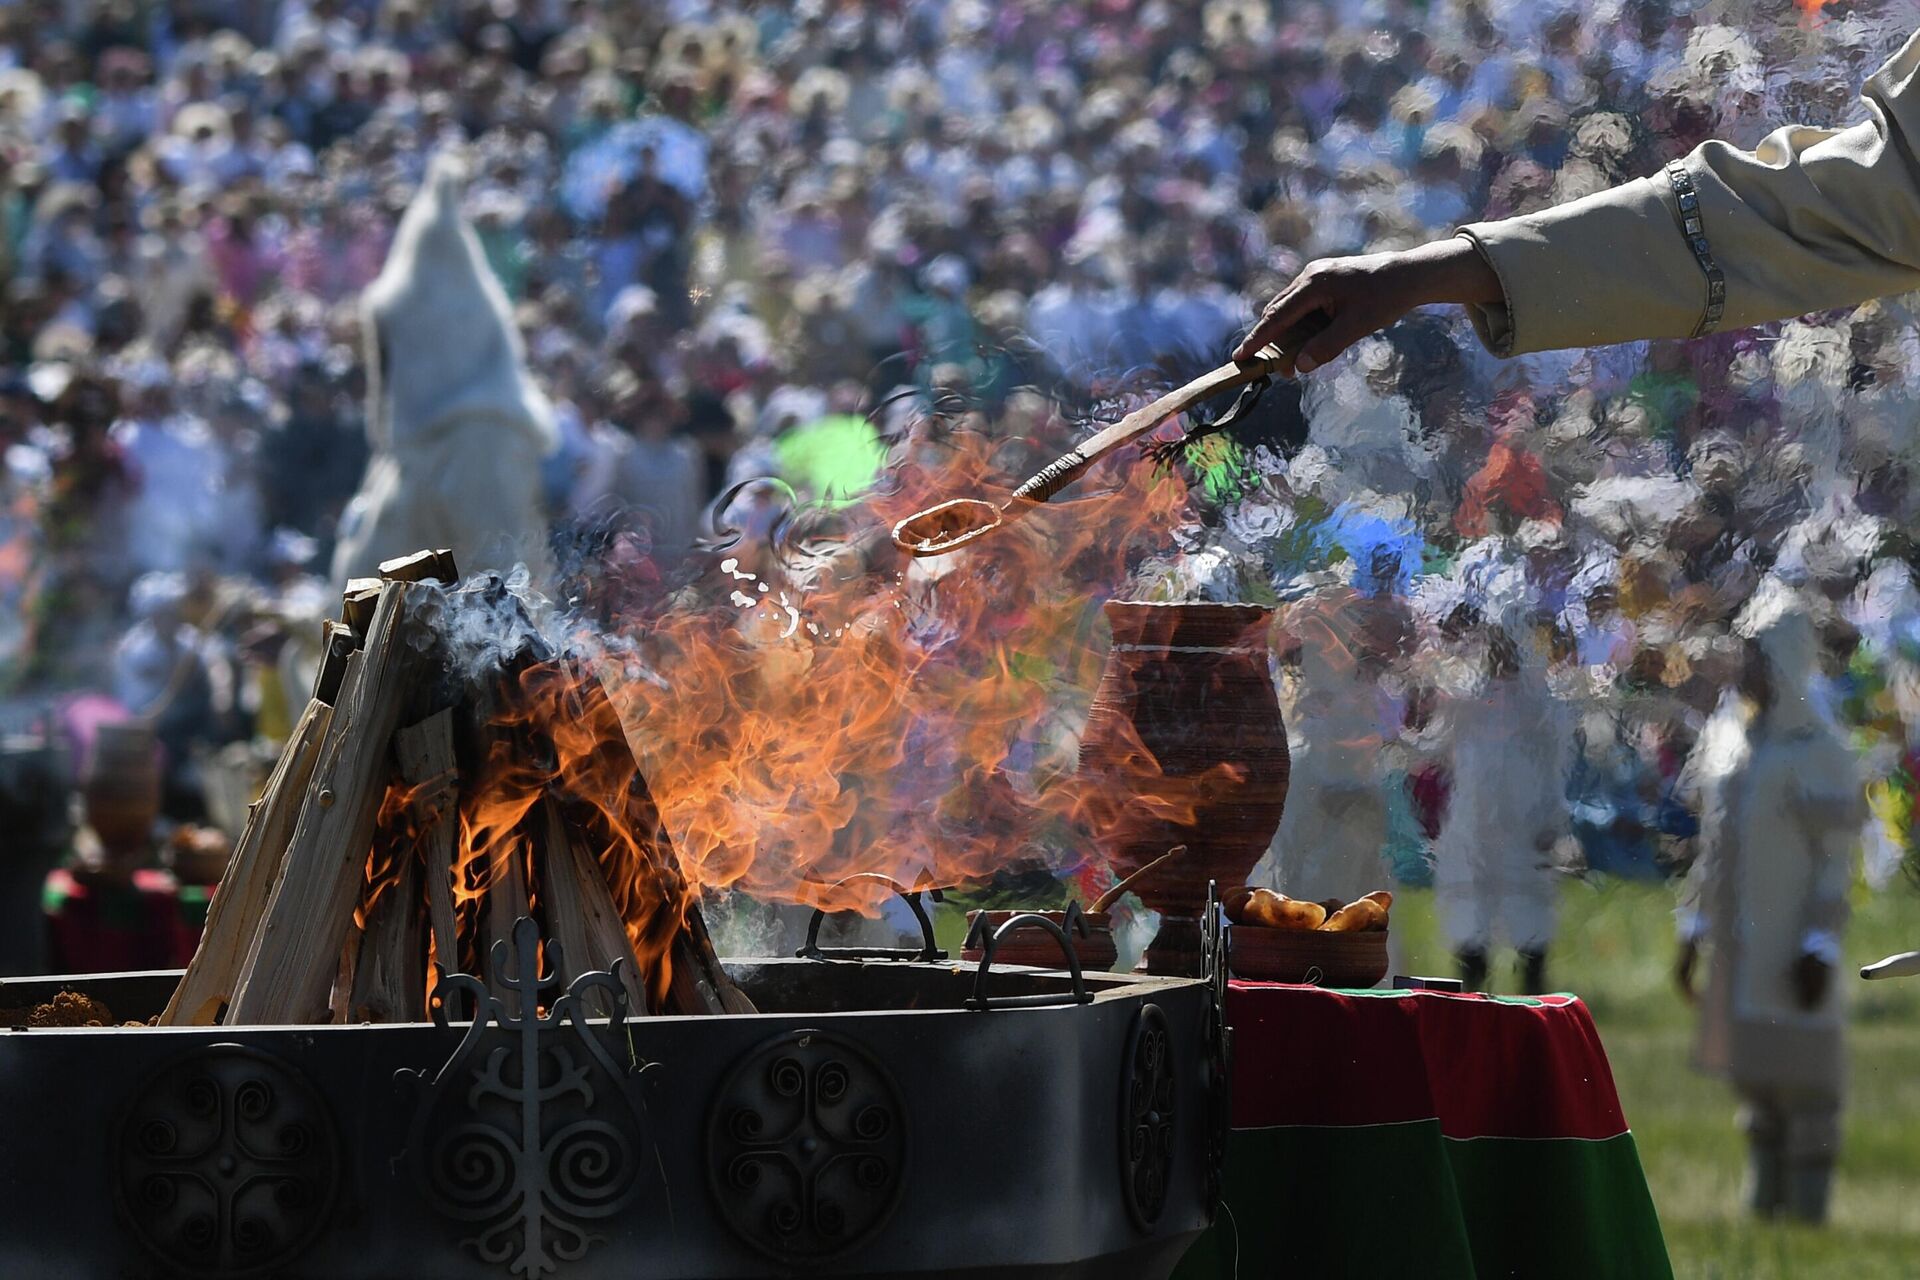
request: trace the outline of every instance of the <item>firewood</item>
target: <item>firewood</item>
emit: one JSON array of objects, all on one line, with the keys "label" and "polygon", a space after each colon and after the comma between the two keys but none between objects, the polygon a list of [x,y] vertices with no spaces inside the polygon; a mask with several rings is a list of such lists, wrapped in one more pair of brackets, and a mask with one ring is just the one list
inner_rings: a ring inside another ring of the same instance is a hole
[{"label": "firewood", "polygon": [[459,574],[450,549],[421,550],[410,555],[381,562],[378,566],[379,577],[386,580],[415,582],[427,580],[436,580],[447,586],[455,585],[459,580]]},{"label": "firewood", "polygon": [[348,581],[342,597],[343,604],[342,619],[357,635],[366,636],[383,593],[382,589],[385,584],[378,578],[353,578]]},{"label": "firewood", "polygon": [[758,1010],[747,995],[734,982],[721,963],[706,927],[699,904],[695,902],[687,907],[670,952],[671,974],[670,1006],[673,1013],[690,1014],[754,1013]]},{"label": "firewood", "polygon": [[390,773],[390,745],[405,700],[420,675],[421,651],[413,642],[413,615],[437,589],[418,584],[391,583],[384,587],[361,652],[353,656],[322,746],[318,763],[232,1007],[231,1024],[318,1022],[323,1019],[340,949],[357,905],[365,861]]},{"label": "firewood", "polygon": [[453,888],[453,869],[458,833],[456,809],[458,775],[455,762],[452,709],[447,709],[397,731],[393,742],[402,780],[413,790],[414,823],[419,834],[421,869],[436,965],[447,974],[461,971]]},{"label": "firewood", "polygon": [[161,1025],[214,1025],[237,985],[257,924],[276,880],[334,709],[318,699],[307,705],[267,782],[260,798],[250,807],[247,822],[211,902],[200,943],[187,970],[161,1018]]},{"label": "firewood", "polygon": [[512,1017],[522,1012],[522,996],[506,980],[513,976],[514,960],[511,944],[507,947],[507,965],[504,970],[496,964],[495,943],[501,941],[511,943],[515,923],[530,910],[523,843],[517,839],[503,839],[491,852],[481,945],[488,987]]},{"label": "firewood", "polygon": [[[595,752],[606,757],[592,772],[599,777],[627,777],[628,785],[622,801],[623,825],[636,841],[653,879],[652,888],[664,901],[655,911],[672,913],[672,904],[687,897],[686,882],[675,852],[616,710],[599,676],[582,666],[576,669],[576,717],[589,728]],[[680,1014],[711,1014],[755,1011],[749,998],[738,988],[719,961],[696,900],[676,914],[664,914],[654,921],[653,934],[671,928],[671,937],[663,937],[668,965],[668,988],[664,995],[664,1012]]]},{"label": "firewood", "polygon": [[[619,961],[626,962],[620,971],[627,994],[630,1017],[649,1013],[640,970],[624,925],[615,908],[597,859],[566,820],[556,799],[549,795],[538,808],[543,820],[539,880],[544,914],[548,922],[547,935],[561,944],[563,985],[594,970],[613,970]],[[596,992],[588,996],[588,1011],[600,1017],[610,1013],[604,994]]]},{"label": "firewood", "polygon": [[354,927],[341,946],[329,992],[328,1003],[329,1021],[336,1025],[344,1025],[353,1020],[350,1004],[361,938],[361,931]]},{"label": "firewood", "polygon": [[388,836],[398,847],[382,851],[393,869],[381,868],[395,877],[379,891],[367,913],[352,979],[348,1020],[382,1023],[424,1021],[426,1006],[424,947],[420,893],[420,851],[401,831]]},{"label": "firewood", "polygon": [[313,698],[331,707],[337,700],[347,667],[347,661],[360,646],[360,640],[351,627],[334,619],[323,622],[323,640],[322,657],[316,676]]}]

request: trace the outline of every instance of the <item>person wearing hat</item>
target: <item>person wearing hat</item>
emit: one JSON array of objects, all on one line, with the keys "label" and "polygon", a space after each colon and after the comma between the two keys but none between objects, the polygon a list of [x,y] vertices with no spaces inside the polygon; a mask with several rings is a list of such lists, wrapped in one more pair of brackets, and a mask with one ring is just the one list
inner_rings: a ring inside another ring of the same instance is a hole
[{"label": "person wearing hat", "polygon": [[1499,221],[1468,224],[1446,239],[1412,249],[1313,262],[1273,298],[1233,355],[1243,361],[1276,344],[1286,373],[1308,373],[1418,306],[1464,304],[1483,343],[1500,357],[1653,338],[1686,338],[1859,303],[1920,286],[1920,32],[1868,79],[1862,95],[1868,119],[1843,131],[1788,125],[1750,151],[1709,140],[1659,172],[1571,202]]},{"label": "person wearing hat", "polygon": [[[1826,1217],[1840,1136],[1844,1081],[1844,999],[1834,976],[1847,917],[1853,853],[1867,811],[1861,770],[1845,738],[1810,696],[1822,646],[1810,601],[1776,578],[1758,589],[1734,628],[1745,644],[1740,682],[1705,727],[1688,761],[1682,783],[1700,814],[1699,848],[1682,895],[1676,982],[1700,1012],[1693,1060],[1701,1070],[1728,1080],[1742,1099],[1741,1123],[1750,1148],[1745,1198],[1754,1214],[1821,1222]],[[1709,955],[1706,989],[1696,989],[1695,975],[1702,950]]]},{"label": "person wearing hat", "polygon": [[386,265],[360,301],[368,368],[367,433],[372,458],[343,519],[333,559],[334,583],[373,572],[379,561],[427,546],[449,547],[466,571],[507,570],[524,563],[540,582],[549,563],[539,464],[559,445],[550,402],[532,379],[507,300],[459,206],[465,175],[460,162],[442,152],[398,228]]}]

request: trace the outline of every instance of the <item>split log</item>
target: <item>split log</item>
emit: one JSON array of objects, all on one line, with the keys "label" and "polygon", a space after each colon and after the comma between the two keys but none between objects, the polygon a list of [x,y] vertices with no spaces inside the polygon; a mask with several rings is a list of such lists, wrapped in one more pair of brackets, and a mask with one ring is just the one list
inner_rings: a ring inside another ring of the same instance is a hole
[{"label": "split log", "polygon": [[436,965],[445,973],[461,972],[453,882],[453,867],[458,836],[456,810],[458,775],[455,760],[452,709],[447,709],[396,732],[394,746],[402,781],[413,790],[411,801],[417,825],[421,870]]},{"label": "split log", "polygon": [[380,889],[366,915],[350,989],[348,1020],[381,1023],[425,1021],[426,1002],[423,929],[421,915],[419,850],[403,829],[389,834],[389,841],[396,846],[378,853],[388,864],[380,870],[393,878]]},{"label": "split log", "polygon": [[695,901],[687,907],[670,953],[671,971],[670,1001],[672,1012],[690,1014],[755,1013],[757,1009],[722,966],[705,924],[700,905]]},{"label": "split log", "polygon": [[[512,1017],[522,1013],[522,994],[509,984],[508,979],[514,977],[515,959],[511,944],[498,950],[505,953],[507,964],[504,970],[498,963],[497,944],[511,942],[517,920],[529,914],[530,906],[525,866],[526,850],[520,839],[502,839],[491,852],[484,915],[485,928],[481,941],[488,987]],[[530,998],[537,993],[524,993]]]},{"label": "split log", "polygon": [[383,594],[384,581],[377,578],[355,578],[348,581],[342,597],[342,619],[357,635],[366,636],[373,623],[374,615]]},{"label": "split log", "polygon": [[344,623],[328,619],[323,625],[323,639],[322,656],[316,675],[313,698],[330,706],[336,703],[346,673],[348,660],[360,647],[359,637]]},{"label": "split log", "polygon": [[260,918],[276,880],[319,756],[333,710],[327,703],[311,700],[295,727],[259,799],[250,807],[247,822],[212,900],[200,942],[185,974],[161,1018],[161,1025],[215,1025],[238,984]]},{"label": "split log", "polygon": [[329,1021],[335,1025],[344,1025],[352,1021],[351,999],[362,932],[356,927],[351,929],[340,949],[334,977],[331,983],[328,1001]]},{"label": "split log", "polygon": [[[678,1014],[713,1014],[756,1011],[748,997],[738,988],[719,961],[697,901],[689,891],[675,851],[611,699],[599,676],[581,665],[575,669],[577,719],[589,728],[595,754],[607,758],[590,772],[594,777],[627,777],[626,793],[621,799],[622,824],[634,840],[652,878],[651,889],[663,900],[652,908],[659,914],[651,934],[671,929],[671,936],[661,938],[668,967],[668,983],[659,1011]],[[687,906],[677,912],[674,905],[685,900]]]},{"label": "split log", "polygon": [[405,701],[419,677],[420,651],[412,642],[412,617],[435,588],[394,582],[385,586],[361,652],[353,657],[321,749],[319,761],[233,1004],[230,1022],[250,1025],[323,1021],[341,944],[350,926],[389,773],[391,741]]},{"label": "split log", "polygon": [[[563,984],[570,985],[579,975],[597,970],[613,970],[618,962],[625,961],[620,971],[631,1017],[649,1013],[641,972],[624,925],[614,905],[596,856],[567,822],[556,799],[549,795],[539,808],[544,820],[539,870],[543,912],[548,922],[547,934],[561,945]],[[603,992],[589,993],[587,1010],[597,1017],[612,1013]]]},{"label": "split log", "polygon": [[378,566],[379,577],[386,580],[413,582],[435,580],[447,586],[453,586],[460,580],[451,549],[419,550],[410,555],[381,562]]}]

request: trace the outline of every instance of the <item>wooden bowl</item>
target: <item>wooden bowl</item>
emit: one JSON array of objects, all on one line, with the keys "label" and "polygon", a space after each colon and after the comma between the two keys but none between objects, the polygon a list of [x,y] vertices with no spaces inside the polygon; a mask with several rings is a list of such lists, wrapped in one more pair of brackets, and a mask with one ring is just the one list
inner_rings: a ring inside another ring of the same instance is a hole
[{"label": "wooden bowl", "polygon": [[[995,963],[1058,969],[1066,968],[1066,958],[1056,940],[1049,932],[1036,927],[1027,927],[1007,936],[995,952]],[[1071,932],[1067,935],[1073,943],[1083,971],[1095,972],[1111,970],[1118,957],[1109,913],[1084,913],[1089,932],[1085,938]],[[986,915],[988,929],[997,929],[1016,915],[1027,914],[1041,916],[1064,928],[1064,913],[1059,911],[1018,911],[997,910],[984,912],[974,911],[968,913],[969,934],[979,916]],[[961,958],[968,963],[978,963],[982,953],[978,948],[965,948]]]},{"label": "wooden bowl", "polygon": [[1231,926],[1230,965],[1233,975],[1254,980],[1348,988],[1373,987],[1387,975],[1389,962],[1386,931],[1350,932],[1280,929],[1241,924]]}]

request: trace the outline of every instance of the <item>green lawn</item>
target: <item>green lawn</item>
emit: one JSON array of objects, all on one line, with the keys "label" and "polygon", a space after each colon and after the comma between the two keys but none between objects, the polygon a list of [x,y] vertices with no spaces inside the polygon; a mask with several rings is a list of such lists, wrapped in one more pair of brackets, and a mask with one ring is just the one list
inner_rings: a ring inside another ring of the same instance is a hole
[{"label": "green lawn", "polygon": [[[1859,963],[1920,945],[1920,893],[1902,880],[1879,896],[1862,893],[1847,943],[1849,989],[1853,998],[1852,1091],[1831,1227],[1821,1230],[1756,1225],[1738,1210],[1738,1189],[1744,1157],[1731,1094],[1718,1082],[1695,1075],[1687,1066],[1692,1014],[1673,992],[1668,975],[1673,953],[1670,892],[1645,885],[1568,883],[1552,984],[1582,996],[1595,1016],[1646,1168],[1675,1268],[1680,1280],[1912,1280],[1920,1275],[1920,978],[1867,984],[1855,977]],[[1397,899],[1392,915],[1413,972],[1447,974],[1452,970],[1435,928],[1429,895],[1412,891]],[[1511,990],[1510,968],[1499,975]]]}]

